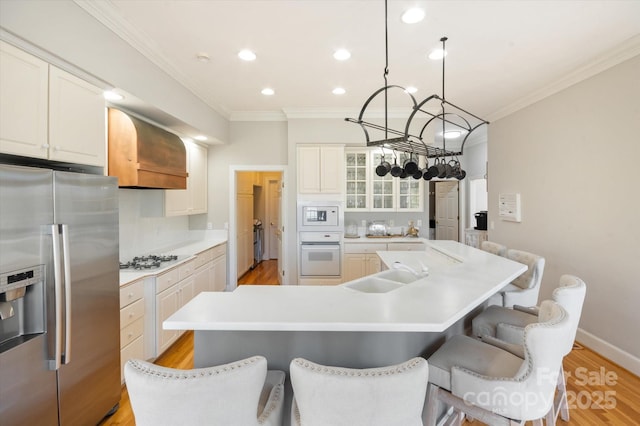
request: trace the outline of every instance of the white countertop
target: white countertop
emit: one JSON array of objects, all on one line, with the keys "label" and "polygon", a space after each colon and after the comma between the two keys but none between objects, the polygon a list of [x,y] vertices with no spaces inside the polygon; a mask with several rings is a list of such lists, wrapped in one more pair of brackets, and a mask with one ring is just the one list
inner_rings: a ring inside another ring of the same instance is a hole
[{"label": "white countertop", "polygon": [[416,267],[419,261],[429,267],[429,275],[387,293],[362,293],[347,287],[350,283],[335,286],[239,286],[234,292],[202,292],[162,323],[165,329],[196,330],[354,331],[379,331],[442,332],[526,270],[525,265],[452,241],[424,241],[428,248],[424,251],[378,252],[383,262],[389,266],[397,260]]},{"label": "white countertop", "polygon": [[194,258],[196,254],[211,248],[227,242],[227,237],[217,235],[213,236],[205,236],[202,240],[188,241],[177,243],[174,248],[164,250],[155,254],[159,255],[170,254],[180,256],[179,260],[155,269],[141,270],[120,270],[120,285],[121,287],[132,282],[148,277],[156,276],[166,271]]}]

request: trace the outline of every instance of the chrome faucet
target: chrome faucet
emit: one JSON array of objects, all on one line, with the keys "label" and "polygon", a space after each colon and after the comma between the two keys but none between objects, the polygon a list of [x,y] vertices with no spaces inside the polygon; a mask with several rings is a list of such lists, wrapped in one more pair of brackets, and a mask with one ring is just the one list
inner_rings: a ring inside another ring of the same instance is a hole
[{"label": "chrome faucet", "polygon": [[428,275],[428,267],[427,267],[420,262],[422,269],[420,272],[411,267],[398,261],[397,261],[393,263],[392,267],[395,269],[404,270],[411,273],[412,274],[418,278],[423,277]]}]

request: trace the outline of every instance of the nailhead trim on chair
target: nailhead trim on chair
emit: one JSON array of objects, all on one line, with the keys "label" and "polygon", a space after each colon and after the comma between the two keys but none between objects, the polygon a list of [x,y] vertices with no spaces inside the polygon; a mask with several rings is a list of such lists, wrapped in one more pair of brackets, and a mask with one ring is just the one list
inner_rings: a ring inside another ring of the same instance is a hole
[{"label": "nailhead trim on chair", "polygon": [[[135,369],[142,373],[164,379],[190,379],[217,375],[235,370],[254,363],[261,359],[260,357],[253,357],[243,360],[217,367],[208,367],[190,370],[182,370],[178,372],[158,371],[140,363],[136,360],[128,360],[129,364]],[[165,368],[164,367],[153,364],[154,367]]]},{"label": "nailhead trim on chair", "polygon": [[[458,369],[476,377],[486,379],[505,381],[521,382],[529,376],[533,371],[533,366],[531,360],[531,355],[528,347],[525,343],[524,347],[526,355],[525,359],[527,362],[527,370],[517,378],[509,377],[491,377],[479,374],[466,368],[454,366],[452,368]],[[527,333],[533,328],[544,327],[549,327],[557,324],[563,320],[566,316],[566,311],[561,308],[561,314],[554,322],[536,323],[532,323],[525,327],[523,341],[526,342]]]},{"label": "nailhead trim on chair", "polygon": [[265,407],[262,413],[258,419],[258,424],[263,424],[269,417],[272,412],[276,409],[277,403],[281,398],[284,392],[282,384],[277,384],[272,390],[269,399],[271,401],[267,407]]},{"label": "nailhead trim on chair", "polygon": [[340,367],[336,367],[324,366],[300,359],[295,359],[294,362],[299,365],[305,368],[322,373],[329,374],[352,377],[372,377],[387,376],[402,373],[418,366],[420,359],[413,360],[391,367],[383,367],[367,369],[352,369]]}]

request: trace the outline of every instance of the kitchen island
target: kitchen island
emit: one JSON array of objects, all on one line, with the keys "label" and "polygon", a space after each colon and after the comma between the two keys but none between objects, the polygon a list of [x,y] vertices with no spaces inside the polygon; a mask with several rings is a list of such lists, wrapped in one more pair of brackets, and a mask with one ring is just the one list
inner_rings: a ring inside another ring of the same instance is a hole
[{"label": "kitchen island", "polygon": [[[428,241],[426,250],[421,252],[378,252],[387,268],[397,261],[417,271],[417,275],[394,268],[337,286],[240,286],[235,291],[226,293],[201,293],[162,323],[165,329],[194,330],[194,363],[196,367],[218,365],[258,354],[266,356],[270,368],[288,372],[290,361],[296,357],[303,357],[322,364],[356,368],[376,367],[403,362],[414,356],[428,357],[451,335],[464,333],[471,319],[483,306],[486,300],[526,270],[525,265],[451,241]],[[423,266],[428,269],[428,275],[422,276]],[[291,397],[290,385],[287,390],[287,401]]]}]

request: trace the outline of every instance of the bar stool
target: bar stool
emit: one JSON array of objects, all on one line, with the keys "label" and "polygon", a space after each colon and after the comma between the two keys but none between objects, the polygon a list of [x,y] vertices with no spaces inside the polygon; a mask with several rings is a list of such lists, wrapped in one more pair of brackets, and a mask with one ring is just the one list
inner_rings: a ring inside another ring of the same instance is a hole
[{"label": "bar stool", "polygon": [[[524,358],[522,342],[524,337],[524,327],[538,321],[538,308],[515,305],[513,309],[496,306],[491,306],[472,320],[472,332],[474,336],[481,337],[483,341],[500,347]],[[558,287],[552,292],[552,298],[568,312],[571,329],[570,339],[566,341],[565,356],[571,351],[577,331],[584,301],[586,294],[586,285],[583,280],[575,276],[566,274],[561,276]],[[561,369],[558,378],[557,388],[558,393],[554,402],[554,418],[560,417],[565,421],[569,421],[569,412],[566,391],[566,383],[563,369]]]},{"label": "bar stool", "polygon": [[130,360],[125,364],[124,375],[136,423],[138,426],[179,425],[260,425],[281,426],[282,420],[285,372],[276,370],[267,372],[267,360],[260,355],[239,361],[214,367],[184,370],[163,367],[140,360]]},{"label": "bar stool", "polygon": [[554,342],[567,342],[571,337],[571,325],[566,311],[557,302],[545,301],[540,306],[538,322],[527,325],[524,330],[524,359],[505,350],[464,335],[457,335],[450,339],[429,358],[429,391],[427,409],[427,425],[436,425],[440,402],[453,407],[455,416],[454,421],[460,420],[464,414],[491,425],[504,425],[521,424],[526,421],[533,421],[535,425],[542,425],[542,418],[546,418],[547,424],[551,424],[553,397],[557,381],[556,375],[561,366],[565,345]]},{"label": "bar stool", "polygon": [[295,426],[422,426],[422,416],[427,388],[428,372],[428,365],[425,359],[417,357],[400,364],[380,368],[354,369],[320,365],[302,358],[295,358],[290,365],[290,376],[294,393],[291,414],[291,424]]}]

